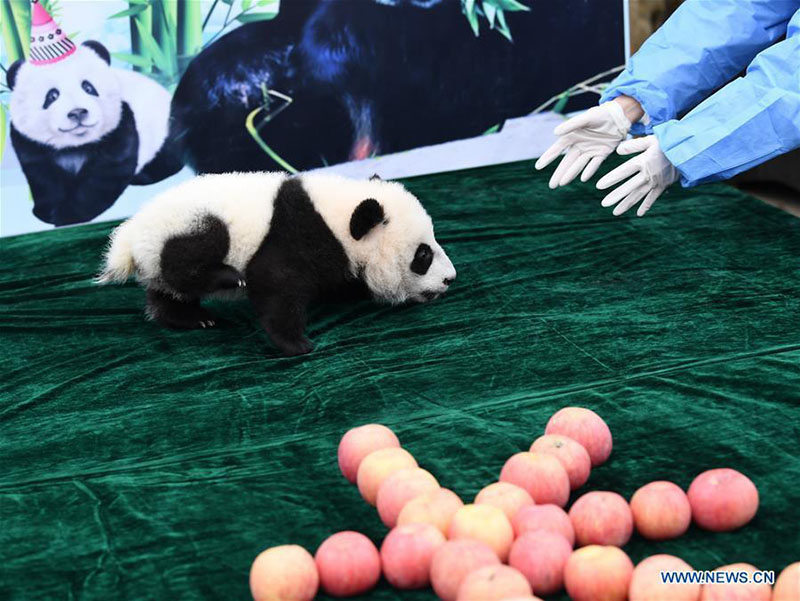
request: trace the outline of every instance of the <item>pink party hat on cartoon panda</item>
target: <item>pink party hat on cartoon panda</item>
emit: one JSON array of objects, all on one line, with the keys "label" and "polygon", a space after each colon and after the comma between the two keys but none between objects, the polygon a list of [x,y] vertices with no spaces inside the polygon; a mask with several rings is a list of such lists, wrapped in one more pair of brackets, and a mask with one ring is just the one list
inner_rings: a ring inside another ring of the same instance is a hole
[{"label": "pink party hat on cartoon panda", "polygon": [[30,38],[29,61],[35,65],[45,65],[57,62],[76,52],[76,46],[55,22],[51,16],[38,0],[32,0],[31,38]]}]

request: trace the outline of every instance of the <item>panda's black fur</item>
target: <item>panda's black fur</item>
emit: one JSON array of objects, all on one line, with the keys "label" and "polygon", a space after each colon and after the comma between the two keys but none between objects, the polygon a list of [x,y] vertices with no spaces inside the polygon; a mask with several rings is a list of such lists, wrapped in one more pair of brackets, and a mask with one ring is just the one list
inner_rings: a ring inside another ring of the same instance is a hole
[{"label": "panda's black fur", "polygon": [[[550,96],[597,72],[597,64],[615,66],[622,58],[621,31],[593,27],[593,20],[609,9],[604,3],[582,3],[581,10],[575,10],[572,2],[525,1],[530,12],[506,12],[514,38],[513,43],[488,28],[483,18],[481,35],[476,38],[462,12],[460,0],[293,0],[283,3],[275,20],[244,24],[219,39],[194,58],[173,94],[172,113],[187,164],[201,173],[276,169],[276,164],[262,151],[243,125],[249,113],[264,104],[263,87],[292,96],[294,102],[261,129],[261,137],[279,155],[300,170],[457,139],[476,136],[509,118],[525,115]],[[593,48],[592,60],[587,62],[577,49],[558,47],[559,61],[550,57],[554,31],[593,33],[585,45]],[[582,100],[577,98],[570,106],[580,108]]]},{"label": "panda's black fur", "polygon": [[[117,126],[98,140],[65,148],[56,148],[27,137],[14,126],[13,113],[10,130],[11,142],[31,190],[33,202],[33,214],[42,221],[58,226],[90,221],[112,206],[128,185],[144,185],[160,181],[178,172],[183,166],[175,146],[167,139],[155,156],[137,172],[137,163],[139,151],[139,137],[135,115],[127,102],[121,100],[121,116]],[[103,45],[95,41],[85,41],[82,46],[92,51],[110,66],[110,55]],[[17,83],[17,74],[25,61],[17,60],[7,71],[7,83],[12,93]]]}]

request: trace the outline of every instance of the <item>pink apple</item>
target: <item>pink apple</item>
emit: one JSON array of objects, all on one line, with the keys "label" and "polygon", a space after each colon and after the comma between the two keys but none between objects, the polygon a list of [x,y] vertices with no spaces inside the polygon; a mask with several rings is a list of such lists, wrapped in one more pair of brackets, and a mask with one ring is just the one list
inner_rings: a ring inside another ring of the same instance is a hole
[{"label": "pink apple", "polygon": [[626,601],[628,590],[633,570],[633,564],[625,552],[614,546],[605,546],[591,545],[574,551],[568,560],[565,568],[564,577],[565,586],[568,594],[573,601]]},{"label": "pink apple", "polygon": [[522,452],[514,455],[507,460],[502,469],[499,481],[511,483],[526,490],[537,504],[545,504],[552,503],[564,508],[569,498],[570,488],[569,478],[565,469],[559,460],[552,455],[541,453]]},{"label": "pink apple", "polygon": [[585,484],[589,477],[592,465],[590,456],[585,448],[578,442],[567,436],[556,434],[546,434],[535,440],[530,448],[530,452],[539,452],[553,455],[562,463],[568,475],[571,489],[574,490]]},{"label": "pink apple", "polygon": [[493,565],[480,568],[468,574],[464,579],[458,590],[457,601],[501,601],[507,599],[511,596],[523,596],[532,594],[532,590],[525,576],[515,569],[505,565]]},{"label": "pink apple", "polygon": [[786,567],[779,575],[775,583],[773,592],[772,601],[797,601],[800,597],[800,562],[796,562]]},{"label": "pink apple", "polygon": [[439,548],[433,558],[431,566],[431,584],[438,597],[444,601],[455,601],[459,587],[464,578],[471,572],[485,566],[499,565],[500,561],[495,552],[485,543],[472,539],[449,540]]},{"label": "pink apple", "polygon": [[428,524],[410,524],[402,526],[398,526],[391,530],[384,540],[380,551],[383,573],[389,583],[397,589],[414,589],[423,588],[429,585],[432,559],[436,552],[445,542],[445,537],[437,528]]},{"label": "pink apple", "polygon": [[560,507],[550,504],[523,507],[515,516],[512,525],[516,538],[529,531],[542,530],[548,530],[561,535],[574,547],[575,541],[575,532],[568,514]]},{"label": "pink apple", "polygon": [[387,527],[391,528],[396,525],[398,515],[404,506],[412,499],[423,494],[441,489],[435,477],[426,470],[419,468],[409,468],[396,471],[385,480],[378,490],[376,504],[380,518]]},{"label": "pink apple", "polygon": [[569,516],[575,531],[578,546],[593,545],[612,545],[621,547],[627,543],[631,536],[633,529],[633,519],[630,507],[623,497],[616,493],[608,491],[592,491],[581,496],[573,504],[569,512]]},{"label": "pink apple", "polygon": [[474,503],[479,505],[481,504],[492,505],[499,508],[505,513],[509,520],[512,520],[518,511],[523,507],[533,505],[534,501],[527,491],[513,484],[506,482],[496,482],[483,488],[475,497]]},{"label": "pink apple", "polygon": [[319,578],[314,558],[302,547],[295,545],[284,545],[267,549],[258,555],[251,566],[250,575],[250,588],[254,601],[312,601],[318,592]]},{"label": "pink apple", "polygon": [[698,601],[701,590],[701,583],[691,583],[663,582],[661,572],[694,572],[693,568],[679,557],[663,554],[651,556],[641,561],[634,569],[629,589],[629,601]]},{"label": "pink apple", "polygon": [[702,528],[717,532],[734,530],[747,524],[756,514],[759,503],[758,491],[752,481],[740,472],[727,468],[707,470],[697,476],[691,484],[688,491],[688,497],[695,523]]},{"label": "pink apple", "polygon": [[738,563],[719,567],[713,572],[728,572],[729,576],[725,577],[726,583],[704,583],[701,590],[700,601],[770,601],[772,596],[772,587],[766,583],[745,582],[747,575],[758,571],[757,567],[744,563]]},{"label": "pink apple", "polygon": [[586,449],[591,459],[593,468],[602,464],[608,459],[612,450],[613,442],[610,430],[601,417],[589,409],[578,407],[566,407],[555,413],[549,420],[545,430],[545,434],[559,434],[574,439]]},{"label": "pink apple", "polygon": [[362,594],[372,589],[380,579],[381,571],[380,555],[371,540],[361,533],[350,531],[343,531],[328,537],[320,546],[314,556],[322,589],[333,597],[348,597]]},{"label": "pink apple", "polygon": [[417,462],[409,452],[401,448],[390,447],[378,450],[371,453],[363,459],[358,469],[357,478],[358,489],[365,501],[374,506],[377,500],[377,493],[382,483],[393,473],[402,469],[419,467]]},{"label": "pink apple", "polygon": [[672,482],[664,481],[654,481],[638,489],[631,498],[630,507],[636,529],[643,537],[653,540],[664,540],[678,537],[685,533],[691,523],[691,507],[687,496],[681,488]]},{"label": "pink apple", "polygon": [[465,503],[451,490],[442,488],[416,497],[407,503],[400,512],[397,519],[397,525],[403,525],[413,523],[428,523],[438,528],[442,533],[446,535],[453,516]]},{"label": "pink apple", "polygon": [[356,482],[358,468],[361,462],[366,456],[375,451],[383,448],[400,447],[400,443],[396,435],[388,427],[378,424],[367,424],[350,430],[344,434],[339,444],[338,451],[338,462],[340,470],[347,480],[352,483]]},{"label": "pink apple", "polygon": [[509,555],[509,565],[519,570],[527,579],[534,593],[545,596],[554,594],[563,588],[563,573],[567,562],[572,553],[572,546],[568,540],[561,535],[547,530],[536,530],[527,532],[515,540]]},{"label": "pink apple", "polygon": [[433,589],[442,601],[455,601],[459,585],[470,572],[486,566],[500,565],[500,560],[490,546],[480,541],[467,538],[456,540],[449,540],[436,551],[431,564],[431,583]]},{"label": "pink apple", "polygon": [[459,509],[453,516],[448,532],[448,538],[452,540],[470,538],[484,542],[492,548],[503,563],[507,557],[514,538],[512,526],[503,511],[491,505],[480,505],[468,504]]}]

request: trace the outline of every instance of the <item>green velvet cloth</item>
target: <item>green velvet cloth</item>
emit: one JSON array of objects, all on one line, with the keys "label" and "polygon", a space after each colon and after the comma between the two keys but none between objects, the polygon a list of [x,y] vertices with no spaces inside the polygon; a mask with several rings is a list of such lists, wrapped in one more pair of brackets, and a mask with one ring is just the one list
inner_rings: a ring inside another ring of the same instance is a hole
[{"label": "green velvet cloth", "polygon": [[[294,541],[313,551],[326,536],[343,528],[364,531],[379,545],[385,531],[375,512],[339,474],[335,458],[338,440],[348,428],[372,421],[389,425],[422,465],[466,500],[497,477],[505,458],[530,446],[555,410],[568,405],[590,406],[608,421],[615,439],[611,461],[594,470],[583,491],[608,488],[628,497],[649,480],[669,479],[686,488],[699,471],[728,465],[749,475],[760,489],[761,507],[754,521],[739,532],[714,534],[694,528],[678,540],[654,544],[635,536],[626,548],[634,561],[661,551],[679,555],[701,570],[741,561],[775,571],[800,558],[800,334],[800,221],[724,185],[668,191],[645,218],[615,218],[599,206],[600,192],[580,183],[553,192],[529,162],[411,179],[407,183],[432,213],[439,238],[459,271],[450,294],[428,305],[389,307],[369,303],[320,306],[312,312],[309,333],[317,349],[307,357],[281,358],[270,345],[246,303],[220,303],[214,308],[225,323],[213,330],[169,332],[143,319],[144,292],[134,284],[98,288],[92,284],[111,225],[97,224],[1,240],[0,299],[3,368],[0,391],[0,597],[5,600],[142,600],[247,599],[250,561],[264,548]],[[365,599],[432,600],[431,591],[396,592],[383,583]]]}]

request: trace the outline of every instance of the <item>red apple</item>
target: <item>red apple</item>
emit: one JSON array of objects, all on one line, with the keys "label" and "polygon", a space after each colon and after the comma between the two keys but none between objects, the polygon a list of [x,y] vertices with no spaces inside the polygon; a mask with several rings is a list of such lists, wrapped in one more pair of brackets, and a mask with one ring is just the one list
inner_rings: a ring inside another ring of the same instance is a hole
[{"label": "red apple", "polygon": [[528,532],[517,538],[512,547],[509,556],[509,565],[519,570],[527,579],[535,594],[545,596],[554,594],[563,588],[563,574],[567,562],[572,553],[572,546],[568,540],[561,535],[547,530],[537,530]]},{"label": "red apple", "polygon": [[559,460],[552,455],[541,453],[522,452],[514,455],[505,462],[500,475],[500,481],[510,483],[520,487],[527,491],[536,504],[545,504],[552,503],[564,508],[569,498],[570,488],[569,478],[565,469]]},{"label": "red apple", "polygon": [[574,490],[585,484],[589,477],[591,469],[591,459],[586,449],[578,442],[567,436],[556,434],[546,434],[535,440],[530,448],[530,452],[539,452],[553,455],[562,463],[568,475],[571,489]]},{"label": "red apple", "polygon": [[605,546],[591,545],[574,551],[568,560],[565,569],[564,576],[565,586],[568,594],[573,601],[625,601],[634,568],[631,561],[624,551],[614,546]]},{"label": "red apple", "polygon": [[535,504],[533,500],[526,490],[507,482],[496,482],[483,488],[476,496],[474,502],[476,504],[481,504],[492,505],[499,508],[505,513],[509,520],[512,520],[518,511],[523,507]]},{"label": "red apple", "polygon": [[512,525],[516,537],[520,537],[524,533],[537,530],[548,530],[561,535],[568,540],[572,547],[575,543],[575,532],[568,514],[560,507],[550,504],[523,507],[515,516]]},{"label": "red apple", "polygon": [[700,582],[692,583],[663,582],[661,572],[694,572],[693,568],[679,557],[663,554],[651,556],[641,561],[634,569],[629,589],[629,601],[698,601],[701,590]]},{"label": "red apple", "polygon": [[485,543],[472,539],[450,540],[439,548],[433,558],[431,566],[431,584],[438,597],[444,601],[455,601],[459,587],[464,578],[471,572],[485,566],[499,565],[500,561],[495,552]]},{"label": "red apple", "polygon": [[437,550],[445,543],[445,538],[437,528],[428,524],[410,524],[393,528],[385,538],[380,551],[383,573],[389,583],[397,589],[415,589],[427,587],[430,582],[430,572],[432,559]]},{"label": "red apple", "polygon": [[727,468],[707,470],[697,476],[689,487],[688,496],[694,521],[699,527],[716,532],[734,530],[747,524],[756,514],[759,503],[758,491],[752,481],[740,472]]},{"label": "red apple", "polygon": [[390,447],[378,450],[371,453],[363,459],[358,469],[357,478],[358,489],[365,501],[374,506],[377,500],[377,493],[382,483],[393,473],[402,469],[419,467],[417,462],[409,452],[401,448]]},{"label": "red apple", "polygon": [[593,467],[599,466],[607,460],[612,450],[613,442],[610,430],[601,417],[589,409],[578,407],[566,407],[555,413],[549,420],[545,430],[545,434],[558,434],[566,436],[575,440],[587,450]]},{"label": "red apple", "polygon": [[361,533],[350,531],[343,531],[328,537],[320,546],[314,556],[322,589],[333,597],[348,597],[362,594],[372,589],[380,579],[381,571],[380,557],[377,549],[370,539]]},{"label": "red apple", "polygon": [[772,601],[797,601],[800,597],[800,562],[796,562],[786,567],[780,574],[776,580],[773,592]]},{"label": "red apple", "polygon": [[581,496],[572,505],[569,514],[575,532],[577,544],[581,546],[590,545],[607,545],[622,546],[626,544],[631,536],[633,528],[633,517],[629,506],[623,497],[616,493],[607,491],[592,491]]},{"label": "red apple", "polygon": [[464,505],[460,498],[450,490],[442,488],[416,497],[407,503],[400,512],[397,519],[397,525],[403,525],[413,523],[428,523],[438,528],[446,536],[454,514]]},{"label": "red apple", "polygon": [[532,594],[531,588],[524,575],[514,568],[504,565],[493,565],[477,569],[466,576],[459,588],[457,595],[457,601],[501,601],[506,599],[510,596],[522,596]]},{"label": "red apple", "polygon": [[713,572],[727,572],[724,583],[704,583],[701,590],[700,601],[770,601],[772,596],[772,587],[766,583],[746,582],[750,575],[758,571],[757,567],[744,563],[725,565],[717,569]]},{"label": "red apple", "polygon": [[470,538],[484,542],[492,548],[503,563],[507,557],[514,538],[513,530],[508,519],[502,510],[490,505],[480,505],[468,504],[459,509],[453,516],[448,532],[448,538],[452,540]]},{"label": "red apple", "polygon": [[687,496],[681,488],[672,482],[664,481],[654,481],[638,489],[631,498],[630,507],[633,516],[636,529],[643,537],[654,540],[664,540],[678,537],[685,533],[691,523],[691,507]]},{"label": "red apple", "polygon": [[308,551],[297,545],[284,545],[267,549],[258,555],[251,566],[250,575],[250,588],[254,601],[312,601],[317,594],[319,579],[315,561]]},{"label": "red apple", "polygon": [[378,424],[367,424],[350,430],[344,434],[339,444],[338,451],[338,462],[340,470],[347,480],[352,483],[356,482],[358,468],[362,460],[371,453],[382,448],[400,447],[400,443],[396,435],[388,427]]},{"label": "red apple", "polygon": [[383,483],[378,490],[376,504],[380,518],[387,527],[391,528],[396,525],[398,515],[404,506],[412,499],[426,493],[438,490],[440,487],[435,477],[426,470],[419,468],[409,468],[393,472]]}]

